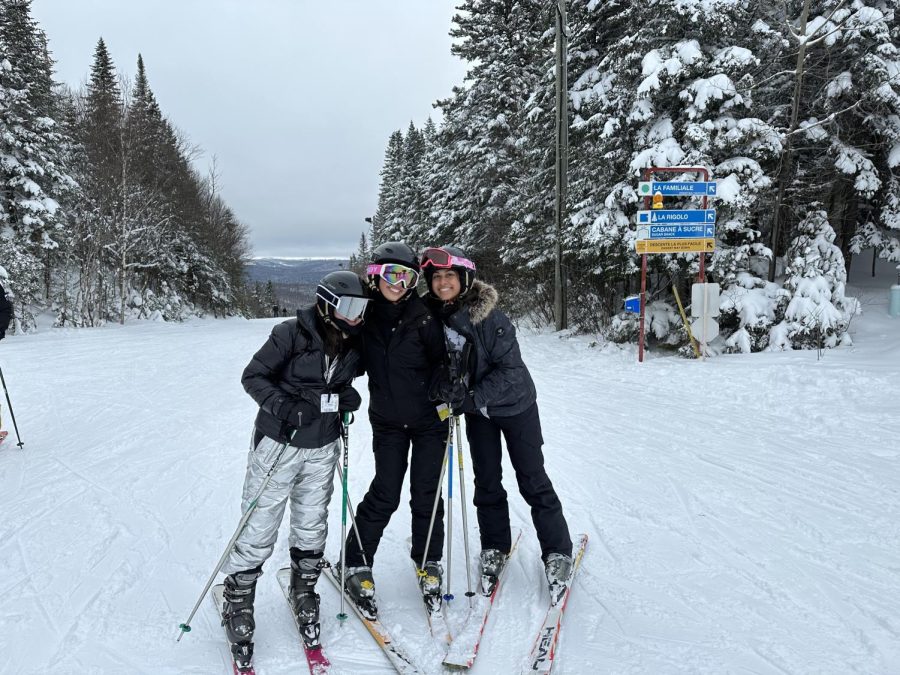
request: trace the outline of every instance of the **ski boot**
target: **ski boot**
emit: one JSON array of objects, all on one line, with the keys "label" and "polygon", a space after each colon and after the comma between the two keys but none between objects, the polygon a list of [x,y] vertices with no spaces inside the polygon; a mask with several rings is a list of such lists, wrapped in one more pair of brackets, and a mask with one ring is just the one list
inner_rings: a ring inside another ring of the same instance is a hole
[{"label": "ski boot", "polygon": [[507,561],[508,555],[497,549],[483,549],[480,554],[481,582],[481,591],[484,596],[491,596],[499,580],[499,577]]},{"label": "ski boot", "polygon": [[[345,593],[367,619],[374,621],[377,617],[377,608],[374,597],[375,591],[374,581],[371,566],[360,566],[352,567],[348,566],[345,570]],[[334,569],[338,579],[340,579],[341,570],[339,566]]]},{"label": "ski boot", "polygon": [[424,569],[418,571],[419,577],[418,581],[428,613],[432,613],[440,612],[442,600],[442,566],[440,562],[436,561],[426,561]]},{"label": "ski boot", "polygon": [[224,600],[222,612],[222,622],[229,640],[234,661],[239,671],[251,671],[252,667],[253,644],[252,640],[255,627],[253,608],[257,580],[262,570],[258,568],[229,575],[224,579]]},{"label": "ski boot", "polygon": [[574,561],[570,556],[560,553],[555,552],[547,555],[545,562],[545,572],[549,587],[551,605],[555,606],[566,592],[571,579],[574,565]]},{"label": "ski boot", "polygon": [[306,648],[321,648],[319,615],[320,597],[314,589],[322,568],[322,560],[321,555],[314,557],[304,557],[302,552],[291,549],[291,576],[289,589],[290,603],[295,614]]}]

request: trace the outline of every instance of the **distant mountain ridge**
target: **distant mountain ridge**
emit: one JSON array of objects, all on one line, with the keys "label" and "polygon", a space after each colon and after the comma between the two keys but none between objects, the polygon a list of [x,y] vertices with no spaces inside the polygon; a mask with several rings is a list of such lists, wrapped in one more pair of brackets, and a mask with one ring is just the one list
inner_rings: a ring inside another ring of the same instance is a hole
[{"label": "distant mountain ridge", "polygon": [[259,282],[264,283],[268,281],[281,284],[297,284],[306,285],[315,284],[327,273],[335,270],[348,269],[349,260],[340,258],[287,258],[265,257],[251,260],[245,267],[246,275],[250,282]]}]

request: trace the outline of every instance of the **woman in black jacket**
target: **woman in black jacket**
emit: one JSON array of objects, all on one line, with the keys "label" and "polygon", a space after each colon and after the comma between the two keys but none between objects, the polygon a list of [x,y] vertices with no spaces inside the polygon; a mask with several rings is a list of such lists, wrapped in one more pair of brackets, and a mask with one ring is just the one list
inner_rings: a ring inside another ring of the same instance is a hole
[{"label": "woman in black jacket", "polygon": [[560,501],[546,472],[541,448],[543,441],[534,383],[522,359],[514,328],[506,315],[496,307],[498,296],[494,287],[475,279],[475,266],[459,248],[445,247],[425,249],[420,265],[427,281],[429,306],[443,323],[449,349],[458,354],[450,362],[462,364],[457,372],[451,373],[448,386],[439,392],[440,398],[451,403],[454,413],[464,413],[475,479],[474,503],[476,507],[481,539],[482,591],[490,595],[512,546],[507,495],[501,481],[501,433],[504,438],[521,494],[531,508],[532,518],[539,540],[551,595],[554,600],[561,596],[572,570],[572,544]]},{"label": "woman in black jacket", "polygon": [[286,506],[290,500],[291,602],[308,646],[319,643],[319,597],[314,591],[321,567],[327,532],[327,509],[333,490],[333,475],[339,451],[340,413],[358,409],[362,399],[350,384],[361,368],[358,336],[369,300],[364,281],[350,271],[328,273],[317,287],[317,304],[298,311],[296,317],[275,325],[267,342],[256,352],[240,378],[246,391],[259,404],[243,488],[242,509],[245,513],[270,470],[275,469],[222,569],[226,574],[222,618],[237,666],[249,668],[254,628],[253,605],[257,578],[261,575],[263,563],[271,556]]},{"label": "woman in black jacket", "polygon": [[355,534],[351,531],[346,542],[347,590],[364,613],[371,617],[376,615],[372,566],[383,531],[400,503],[402,487],[408,464],[410,468],[410,496],[412,540],[410,554],[417,567],[426,559],[425,574],[420,577],[420,585],[428,607],[440,606],[442,575],[443,503],[440,499],[427,554],[425,549],[431,515],[438,489],[449,424],[441,420],[434,403],[429,400],[428,393],[446,358],[443,331],[415,291],[419,270],[417,256],[405,243],[389,242],[376,248],[367,270],[369,283],[375,295],[362,335],[363,362],[369,378],[369,416],[372,428],[375,475],[367,493],[358,507],[355,519],[364,550],[360,550]]}]

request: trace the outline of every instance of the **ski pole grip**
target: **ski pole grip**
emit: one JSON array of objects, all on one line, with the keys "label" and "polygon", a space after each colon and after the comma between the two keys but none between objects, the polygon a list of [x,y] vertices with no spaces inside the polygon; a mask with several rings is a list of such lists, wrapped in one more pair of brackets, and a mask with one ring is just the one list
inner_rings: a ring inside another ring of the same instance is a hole
[{"label": "ski pole grip", "polygon": [[342,421],[343,425],[348,426],[353,423],[354,417],[352,412],[347,411],[347,412],[342,413]]}]

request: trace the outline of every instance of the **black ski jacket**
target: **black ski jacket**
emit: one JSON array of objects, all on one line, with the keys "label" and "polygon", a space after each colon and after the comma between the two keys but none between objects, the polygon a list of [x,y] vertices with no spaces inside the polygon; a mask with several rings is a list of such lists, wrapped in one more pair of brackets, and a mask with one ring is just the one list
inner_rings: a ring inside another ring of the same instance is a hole
[{"label": "black ski jacket", "polygon": [[[367,373],[370,396],[369,407],[370,417],[384,424],[421,428],[440,421],[433,401],[429,400],[428,392],[435,378],[441,376],[446,358],[446,351],[442,326],[434,317],[413,289],[409,297],[398,306],[378,300],[372,303],[363,331],[363,363]],[[385,321],[393,324],[394,310],[399,316],[395,325],[386,325]]]},{"label": "black ski jacket", "polygon": [[499,295],[493,287],[479,280],[475,280],[470,289],[456,304],[446,304],[429,296],[429,308],[448,326],[463,336],[472,347],[468,365],[470,387],[477,410],[486,410],[488,417],[508,417],[516,415],[530,408],[536,401],[536,387],[521,356],[514,328],[508,317],[496,307]]},{"label": "black ski jacket", "polygon": [[[255,422],[257,431],[282,443],[289,442],[291,431],[298,429],[290,445],[306,448],[320,448],[337,439],[340,433],[340,413],[320,413],[321,394],[338,393],[348,386],[360,368],[360,354],[355,339],[344,340],[330,379],[326,375],[326,353],[321,324],[317,319],[315,305],[298,311],[296,317],[278,324],[274,327],[268,340],[256,353],[243,372],[241,380],[243,387],[260,406]],[[308,402],[316,412],[303,417],[300,427],[296,427],[297,419],[291,417],[291,410],[302,400]]]},{"label": "black ski jacket", "polygon": [[2,285],[0,285],[0,339],[4,338],[12,317],[12,304],[7,298]]}]

